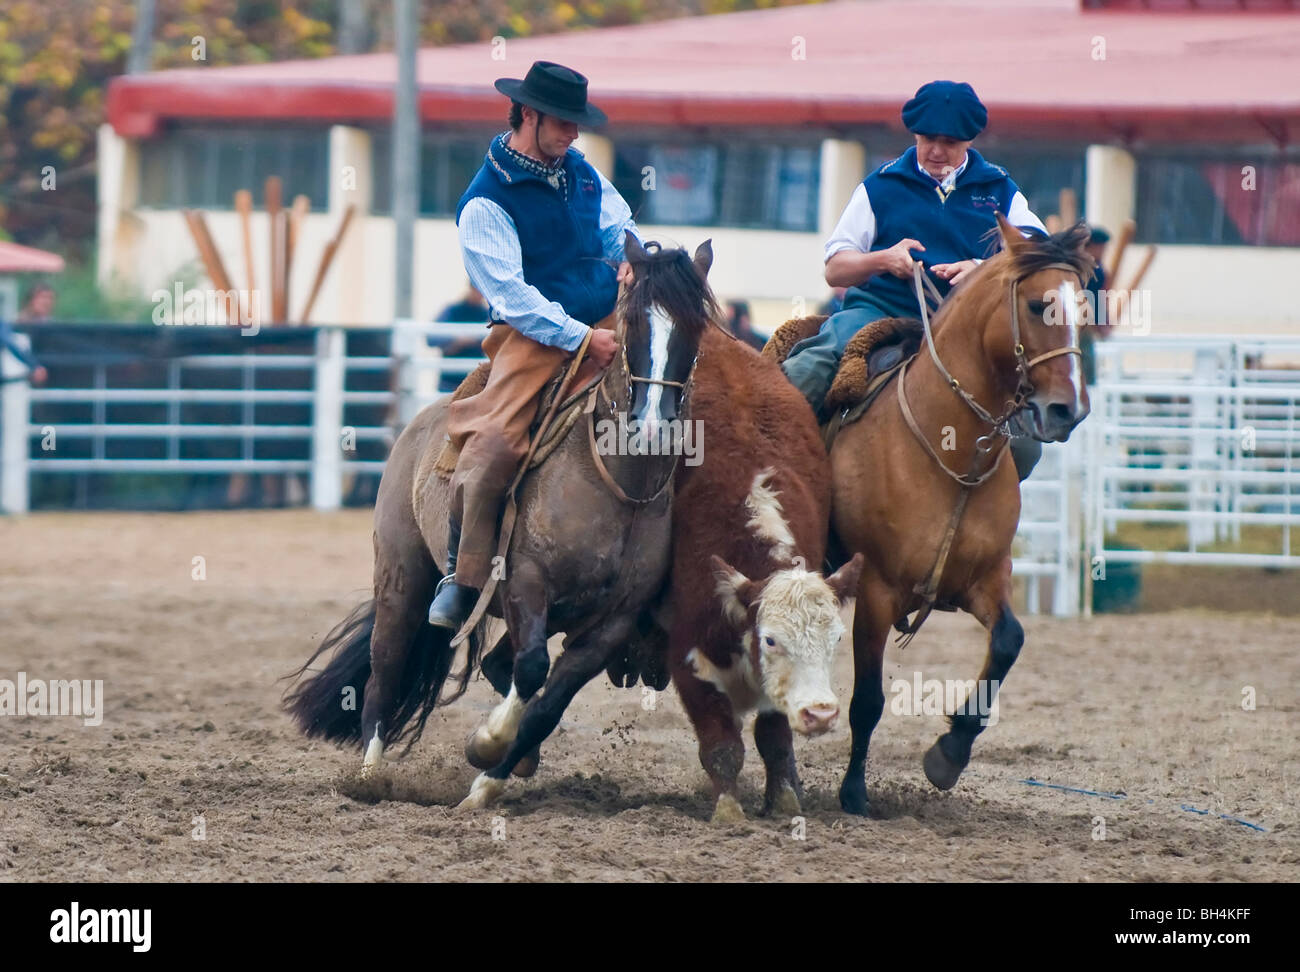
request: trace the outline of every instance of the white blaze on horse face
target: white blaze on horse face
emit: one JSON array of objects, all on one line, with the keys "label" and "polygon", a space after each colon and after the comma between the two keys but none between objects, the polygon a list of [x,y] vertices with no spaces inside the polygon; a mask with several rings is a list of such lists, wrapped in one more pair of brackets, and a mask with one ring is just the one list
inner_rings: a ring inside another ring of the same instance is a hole
[{"label": "white blaze on horse face", "polygon": [[765,584],[757,613],[756,624],[759,641],[762,689],[773,709],[784,712],[794,730],[804,734],[816,734],[832,729],[839,707],[830,679],[835,649],[845,630],[837,597],[821,574],[797,568],[776,571]]},{"label": "white blaze on horse face", "polygon": [[[1067,329],[1067,346],[1079,347],[1078,329],[1079,325],[1079,301],[1073,283],[1067,279],[1062,281],[1058,288],[1057,296],[1064,315],[1064,322]],[[1082,386],[1081,357],[1076,354],[1065,355],[1069,360],[1069,378],[1073,399],[1070,404],[1072,414],[1077,415],[1080,409]]]},{"label": "white blaze on horse face", "polygon": [[[649,318],[651,344],[650,351],[650,377],[656,381],[664,381],[669,354],[669,341],[673,328],[673,321],[661,306],[657,304],[650,307]],[[660,384],[650,384],[648,392],[644,424],[648,433],[656,430],[661,417],[660,410],[664,386]]]}]

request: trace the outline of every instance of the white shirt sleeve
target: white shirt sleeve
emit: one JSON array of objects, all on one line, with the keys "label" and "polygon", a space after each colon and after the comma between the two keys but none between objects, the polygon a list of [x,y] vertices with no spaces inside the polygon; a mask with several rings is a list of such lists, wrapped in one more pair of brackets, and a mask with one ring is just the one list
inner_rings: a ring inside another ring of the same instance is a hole
[{"label": "white shirt sleeve", "polygon": [[568,315],[559,303],[548,299],[524,280],[521,249],[514,221],[498,204],[482,197],[475,197],[464,206],[458,221],[458,233],[464,265],[471,282],[490,303],[495,319],[505,322],[524,335],[541,343],[571,351],[579,346],[589,329],[588,325]]},{"label": "white shirt sleeve", "polygon": [[852,250],[864,253],[869,252],[874,241],[876,229],[876,220],[865,185],[859,183],[832,234],[825,244],[824,261],[828,261],[836,253],[846,250]]},{"label": "white shirt sleeve", "polygon": [[1021,191],[1017,191],[1011,200],[1006,218],[1013,225],[1023,230],[1027,228],[1036,229],[1043,233],[1047,233],[1046,227],[1042,222],[1029,208],[1027,200]]},{"label": "white shirt sleeve", "polygon": [[625,230],[630,230],[637,239],[642,240],[627,202],[603,174],[597,171],[601,186],[601,200],[599,222],[603,253],[606,258],[620,263],[624,260]]}]

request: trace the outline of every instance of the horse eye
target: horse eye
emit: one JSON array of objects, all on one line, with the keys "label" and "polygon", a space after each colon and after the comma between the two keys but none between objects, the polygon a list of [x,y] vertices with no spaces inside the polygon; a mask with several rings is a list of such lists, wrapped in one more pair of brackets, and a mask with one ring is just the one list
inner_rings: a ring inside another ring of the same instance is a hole
[{"label": "horse eye", "polygon": [[775,647],[776,643],[775,639],[771,636],[765,636],[764,642],[767,647]]},{"label": "horse eye", "polygon": [[1040,317],[1044,315],[1046,308],[1046,304],[1042,301],[1028,301],[1027,306],[1031,314]]}]

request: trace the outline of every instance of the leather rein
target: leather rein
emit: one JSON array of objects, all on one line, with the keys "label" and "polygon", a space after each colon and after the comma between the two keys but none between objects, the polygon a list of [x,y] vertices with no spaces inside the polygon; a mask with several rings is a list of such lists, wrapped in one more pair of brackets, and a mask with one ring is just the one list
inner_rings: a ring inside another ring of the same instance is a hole
[{"label": "leather rein", "polygon": [[[1015,278],[1009,288],[1011,334],[1019,379],[1016,391],[1001,413],[994,416],[966,391],[939,358],[933,339],[925,287],[938,305],[943,299],[918,262],[913,263],[913,279],[929,354],[940,374],[959,399],[982,421],[991,426],[991,432],[977,439],[969,472],[959,474],[947,466],[919,427],[906,396],[905,380],[908,361],[899,368],[898,402],[905,421],[914,436],[944,473],[962,488],[949,520],[933,566],[925,582],[914,586],[913,593],[921,597],[922,603],[913,622],[897,621],[895,626],[904,636],[899,645],[904,648],[919,630],[936,603],[939,585],[960,521],[973,489],[988,481],[998,468],[1011,436],[1009,424],[1013,416],[1023,409],[1035,390],[1029,374],[1038,364],[1065,354],[1083,355],[1081,348],[1075,345],[1053,349],[1028,359],[1022,340],[1018,312],[1018,288],[1025,276]],[[1047,269],[1063,269],[1077,275],[1077,268],[1065,263],[1052,263],[1035,269],[1032,274]],[[976,470],[986,460],[987,468],[977,474]]]}]

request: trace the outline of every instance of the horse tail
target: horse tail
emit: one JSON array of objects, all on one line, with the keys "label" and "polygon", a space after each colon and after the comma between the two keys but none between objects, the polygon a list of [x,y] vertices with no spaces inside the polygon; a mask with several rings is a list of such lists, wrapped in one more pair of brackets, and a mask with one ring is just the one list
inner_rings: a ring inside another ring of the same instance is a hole
[{"label": "horse tail", "polygon": [[337,743],[360,743],[362,694],[370,673],[370,648],[376,613],[375,602],[371,599],[361,604],[331,630],[301,668],[284,677],[291,679],[299,679],[321,655],[334,651],[325,668],[301,680],[284,698],[283,705],[301,731],[310,738],[321,738]]},{"label": "horse tail", "polygon": [[[285,678],[300,678],[319,657],[333,652],[324,668],[303,679],[286,695],[283,704],[301,731],[310,738],[322,738],[338,744],[361,744],[364,690],[371,672],[371,641],[377,613],[373,598],[359,605],[329,632],[303,666]],[[405,740],[405,754],[420,737],[429,716],[437,705],[446,705],[463,695],[477,666],[486,628],[481,624],[467,641],[467,657],[462,671],[451,673],[455,652],[449,647],[450,632],[425,624],[419,626],[408,649],[407,660],[392,713],[385,720],[385,746]],[[441,697],[449,675],[457,682],[450,695]],[[350,705],[342,704],[351,689]]]}]

